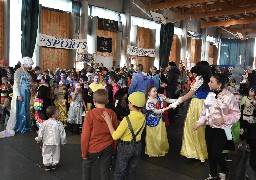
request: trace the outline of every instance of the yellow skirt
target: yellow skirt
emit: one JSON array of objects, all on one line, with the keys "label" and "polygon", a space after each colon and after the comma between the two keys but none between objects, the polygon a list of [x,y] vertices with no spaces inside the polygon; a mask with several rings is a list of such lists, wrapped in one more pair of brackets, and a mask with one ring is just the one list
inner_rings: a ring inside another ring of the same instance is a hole
[{"label": "yellow skirt", "polygon": [[196,123],[200,117],[203,107],[204,100],[196,98],[193,98],[190,103],[188,111],[186,117],[184,125],[184,129],[182,142],[181,155],[190,158],[198,159],[202,162],[204,162],[208,157],[207,148],[205,138],[205,126],[203,126],[199,128],[195,131],[193,131],[193,127]]},{"label": "yellow skirt", "polygon": [[162,120],[161,118],[158,125],[154,127],[146,126],[146,143],[145,154],[149,155],[149,157],[156,157],[163,156],[167,153],[168,153],[169,148],[169,144],[168,142],[166,129],[165,124]]},{"label": "yellow skirt", "polygon": [[57,107],[59,114],[58,118],[56,118],[64,124],[66,124],[68,116],[67,118],[67,114],[66,101],[66,100],[67,99],[62,99],[58,100],[55,100],[54,102],[56,107]]}]

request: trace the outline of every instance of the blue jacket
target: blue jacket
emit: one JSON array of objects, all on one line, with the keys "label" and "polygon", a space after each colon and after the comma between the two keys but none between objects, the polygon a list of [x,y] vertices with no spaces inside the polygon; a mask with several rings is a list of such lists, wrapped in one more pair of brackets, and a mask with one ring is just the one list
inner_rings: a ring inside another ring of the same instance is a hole
[{"label": "blue jacket", "polygon": [[150,80],[150,78],[146,75],[145,75],[141,72],[137,72],[139,73],[134,74],[131,81],[131,84],[128,90],[128,94],[132,94],[133,92],[137,92],[137,91],[145,93],[147,87],[151,85]]}]

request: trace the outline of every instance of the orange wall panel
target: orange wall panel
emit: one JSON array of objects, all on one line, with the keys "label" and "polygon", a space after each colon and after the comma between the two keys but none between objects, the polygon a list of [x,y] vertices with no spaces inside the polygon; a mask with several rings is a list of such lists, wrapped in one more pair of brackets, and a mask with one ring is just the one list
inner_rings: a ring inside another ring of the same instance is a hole
[{"label": "orange wall panel", "polygon": [[180,62],[180,58],[181,46],[180,41],[178,35],[174,34],[173,37],[172,47],[170,52],[169,61],[170,62],[172,61],[176,63],[177,67],[178,66]]},{"label": "orange wall panel", "polygon": [[[147,28],[139,27],[137,29],[137,47],[140,48],[145,48],[147,49],[152,48],[151,35],[151,30]],[[136,57],[137,63],[138,64],[142,64],[144,68],[143,69],[144,72],[148,72],[151,65],[152,67],[153,63],[153,59],[155,58],[145,57]]]},{"label": "orange wall panel", "polygon": [[[64,38],[70,38],[70,22],[71,14],[66,12],[56,11],[50,9],[44,8],[43,8],[41,12],[42,26],[41,33],[53,36]],[[57,66],[61,69],[68,69],[69,65],[70,57],[70,52],[71,50],[55,48],[41,47],[41,57],[40,55],[41,66],[44,71],[46,69],[55,70]]]}]

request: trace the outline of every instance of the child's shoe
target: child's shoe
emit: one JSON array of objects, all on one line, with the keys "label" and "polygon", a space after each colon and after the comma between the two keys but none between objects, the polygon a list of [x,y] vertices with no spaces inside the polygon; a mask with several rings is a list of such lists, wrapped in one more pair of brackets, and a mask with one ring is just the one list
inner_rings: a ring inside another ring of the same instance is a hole
[{"label": "child's shoe", "polygon": [[227,173],[219,173],[219,179],[222,180],[228,180],[229,172],[225,172]]},{"label": "child's shoe", "polygon": [[51,170],[51,166],[45,166],[44,170],[46,171],[50,171]]},{"label": "child's shoe", "polygon": [[242,149],[243,147],[243,143],[239,143],[237,147],[238,149]]},{"label": "child's shoe", "polygon": [[250,148],[248,144],[247,146],[246,144],[245,149],[247,152],[250,152]]},{"label": "child's shoe", "polygon": [[57,168],[58,164],[54,165],[52,165],[51,168],[53,170]]},{"label": "child's shoe", "polygon": [[204,180],[219,180],[218,176],[212,176],[210,173],[209,176]]}]

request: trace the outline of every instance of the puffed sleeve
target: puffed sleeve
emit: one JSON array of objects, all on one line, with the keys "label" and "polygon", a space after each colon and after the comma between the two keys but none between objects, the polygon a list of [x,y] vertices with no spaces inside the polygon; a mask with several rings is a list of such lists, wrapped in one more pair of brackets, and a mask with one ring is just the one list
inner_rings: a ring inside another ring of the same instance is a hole
[{"label": "puffed sleeve", "polygon": [[155,103],[151,102],[152,101],[147,101],[146,105],[146,109],[152,111],[157,114],[160,114],[164,112],[164,109],[156,109],[156,107]]},{"label": "puffed sleeve", "polygon": [[229,113],[224,115],[223,117],[226,125],[231,125],[237,122],[240,118],[241,114],[240,109],[238,103],[235,98],[233,95],[230,99],[228,106],[229,104]]},{"label": "puffed sleeve", "polygon": [[200,76],[198,76],[194,79],[196,80],[194,84],[192,85],[191,86],[191,90],[196,91],[197,91],[197,90],[203,83],[203,78]]}]

